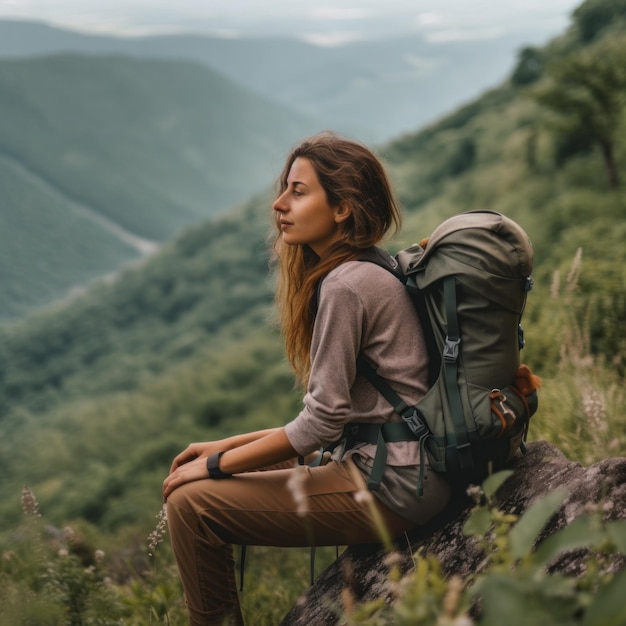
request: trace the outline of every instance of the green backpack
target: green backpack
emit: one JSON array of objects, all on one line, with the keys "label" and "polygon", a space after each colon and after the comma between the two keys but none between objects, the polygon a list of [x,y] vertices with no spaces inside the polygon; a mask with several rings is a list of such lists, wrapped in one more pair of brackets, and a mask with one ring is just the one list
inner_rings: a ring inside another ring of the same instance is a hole
[{"label": "green backpack", "polygon": [[416,244],[396,254],[397,267],[391,267],[380,258],[366,256],[362,259],[382,265],[403,281],[412,297],[423,327],[430,359],[430,389],[415,406],[408,406],[375,371],[374,367],[362,359],[358,361],[359,373],[364,374],[403,418],[398,424],[372,425],[358,424],[352,434],[355,439],[379,443],[369,482],[371,490],[379,487],[386,460],[386,442],[406,440],[408,435],[421,441],[422,461],[418,494],[422,492],[425,455],[433,472],[445,472],[452,482],[465,484],[482,481],[490,472],[502,468],[520,447],[523,451],[530,418],[537,409],[537,389],[542,382],[524,365],[520,365],[520,351],[524,344],[523,331],[520,323],[528,292],[532,287],[533,247],[524,230],[510,219],[494,211],[474,211],[458,215],[443,222],[424,243]]}]

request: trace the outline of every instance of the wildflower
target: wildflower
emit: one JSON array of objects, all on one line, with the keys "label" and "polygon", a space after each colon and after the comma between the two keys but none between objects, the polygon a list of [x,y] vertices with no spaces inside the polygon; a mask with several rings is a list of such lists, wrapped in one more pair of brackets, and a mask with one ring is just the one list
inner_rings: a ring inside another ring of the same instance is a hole
[{"label": "wildflower", "polygon": [[296,504],[296,511],[299,516],[304,516],[309,512],[308,499],[303,487],[306,478],[307,470],[304,465],[296,465],[291,473],[287,483],[287,486]]},{"label": "wildflower", "polygon": [[606,501],[602,504],[602,508],[603,512],[608,512],[612,511],[615,507],[614,502],[612,501]]},{"label": "wildflower", "polygon": [[100,563],[104,560],[105,553],[102,549],[97,549],[94,554],[94,558],[96,563]]},{"label": "wildflower", "polygon": [[450,579],[447,592],[444,599],[443,605],[444,613],[448,618],[452,618],[456,614],[463,589],[463,580],[458,576],[452,576]]},{"label": "wildflower", "polygon": [[74,542],[76,538],[76,534],[75,530],[71,527],[67,526],[63,528],[63,538],[66,543],[72,543]]},{"label": "wildflower", "polygon": [[152,554],[157,545],[162,542],[166,532],[167,524],[167,505],[164,503],[160,511],[156,514],[157,524],[155,528],[148,536],[148,541],[149,555],[152,556]]},{"label": "wildflower", "polygon": [[349,463],[348,468],[354,483],[360,486],[353,495],[355,502],[366,505],[370,514],[374,525],[377,530],[383,544],[389,552],[393,549],[391,537],[373,496],[366,486],[363,478],[358,469],[354,463]]},{"label": "wildflower", "polygon": [[598,432],[606,432],[607,428],[606,415],[606,404],[603,395],[597,390],[591,387],[586,387],[581,390],[583,411],[585,416],[591,423]]},{"label": "wildflower", "polygon": [[22,490],[22,507],[24,514],[36,517],[41,517],[39,510],[39,506],[36,498],[33,492],[25,485]]},{"label": "wildflower", "polygon": [[354,584],[354,573],[351,562],[347,559],[342,562],[342,570],[346,585],[342,588],[341,597],[343,608],[345,615],[349,617],[353,614],[356,604],[356,598],[353,590]]},{"label": "wildflower", "polygon": [[398,552],[394,550],[385,556],[384,562],[388,569],[393,569],[402,566],[404,559],[402,555]]},{"label": "wildflower", "polygon": [[389,571],[385,586],[390,597],[395,598],[399,596],[402,585],[402,580],[401,567],[404,561],[404,560],[401,554],[394,550],[386,555],[384,562]]},{"label": "wildflower", "polygon": [[356,601],[353,592],[349,588],[345,587],[341,591],[341,598],[344,610],[344,612],[347,616],[351,616],[355,610]]},{"label": "wildflower", "polygon": [[567,291],[570,293],[577,289],[580,276],[582,268],[582,248],[579,247],[577,250],[569,272],[566,280],[567,286]]},{"label": "wildflower", "polygon": [[69,551],[65,548],[60,548],[57,553],[59,557],[64,558],[68,556],[69,555]]},{"label": "wildflower", "polygon": [[362,489],[357,491],[356,491],[354,495],[354,499],[357,503],[362,504],[368,504],[372,503],[372,496],[370,492]]},{"label": "wildflower", "polygon": [[553,273],[552,281],[550,289],[550,294],[553,299],[558,299],[560,290],[560,274],[558,270],[555,270]]},{"label": "wildflower", "polygon": [[483,494],[482,488],[477,485],[471,484],[467,487],[466,492],[467,494],[474,502],[479,503],[481,502]]}]

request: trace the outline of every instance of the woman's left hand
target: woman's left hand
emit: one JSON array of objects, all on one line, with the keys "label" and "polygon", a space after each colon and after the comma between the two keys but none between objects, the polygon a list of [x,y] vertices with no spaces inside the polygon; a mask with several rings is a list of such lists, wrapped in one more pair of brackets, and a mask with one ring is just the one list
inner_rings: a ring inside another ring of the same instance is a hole
[{"label": "woman's left hand", "polygon": [[207,456],[201,456],[177,466],[166,478],[163,483],[163,499],[165,501],[171,492],[178,487],[185,483],[208,478],[207,461]]},{"label": "woman's left hand", "polygon": [[[284,428],[276,428],[251,434],[240,438],[235,441],[229,439],[218,442],[208,442],[200,444],[192,444],[174,459],[170,473],[163,483],[163,496],[165,501],[173,490],[186,483],[209,478],[209,474],[207,466],[207,456],[219,451],[225,453],[220,462],[220,468],[223,472],[233,474],[249,471],[269,466],[296,457],[297,453],[291,445],[285,433]],[[220,450],[220,445],[228,444]],[[232,447],[235,443],[240,445]]]}]

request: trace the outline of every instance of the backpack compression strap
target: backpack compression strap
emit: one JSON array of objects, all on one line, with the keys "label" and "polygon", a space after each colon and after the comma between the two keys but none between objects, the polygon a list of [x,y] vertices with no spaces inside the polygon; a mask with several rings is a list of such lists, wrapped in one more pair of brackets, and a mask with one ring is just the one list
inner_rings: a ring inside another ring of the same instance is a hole
[{"label": "backpack compression strap", "polygon": [[473,469],[473,461],[464,416],[458,384],[458,361],[461,339],[457,316],[456,282],[454,276],[448,276],[443,279],[444,296],[447,330],[443,352],[443,370],[446,392],[448,399],[455,431],[449,433],[458,453],[459,460],[461,469]]},{"label": "backpack compression strap", "polygon": [[378,424],[374,423],[352,423],[347,425],[345,429],[356,428],[353,441],[362,441],[377,445],[374,461],[368,483],[368,488],[374,491],[379,489],[386,463],[387,455],[386,442],[392,442],[418,440],[420,444],[420,471],[417,489],[417,496],[423,496],[423,483],[426,471],[425,464],[425,444],[431,432],[419,416],[415,407],[408,405],[374,369],[363,357],[359,356],[357,360],[357,370],[359,374],[364,375],[401,417],[403,422]]}]

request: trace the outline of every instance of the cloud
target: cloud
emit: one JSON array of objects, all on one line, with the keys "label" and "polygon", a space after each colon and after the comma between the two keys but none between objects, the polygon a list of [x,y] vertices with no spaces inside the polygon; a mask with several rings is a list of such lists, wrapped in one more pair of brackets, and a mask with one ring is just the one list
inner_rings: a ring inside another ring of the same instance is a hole
[{"label": "cloud", "polygon": [[300,39],[310,44],[322,47],[335,47],[365,39],[365,36],[361,33],[350,31],[336,31],[332,32],[309,33],[302,35]]},{"label": "cloud", "polygon": [[377,39],[417,32],[423,32],[431,42],[464,41],[498,37],[502,34],[492,29],[496,26],[507,33],[526,32],[543,38],[547,32],[556,33],[564,27],[569,14],[582,0],[480,0],[474,3],[463,0],[359,0],[320,0],[320,4],[306,0],[162,0],[0,0],[0,17],[42,20],[74,29],[130,35],[163,32],[202,32],[212,34],[219,30],[246,36],[287,36],[306,39],[318,45],[336,45],[366,38]]},{"label": "cloud", "polygon": [[416,18],[416,22],[419,27],[424,27],[428,28],[442,23],[444,20],[443,16],[440,13],[432,12],[419,13]]},{"label": "cloud", "polygon": [[453,28],[434,31],[425,35],[425,39],[430,43],[445,43],[459,41],[476,41],[493,39],[497,39],[505,35],[505,29],[494,25],[494,27],[469,29]]},{"label": "cloud", "polygon": [[408,54],[403,57],[405,62],[414,69],[423,72],[427,72],[441,66],[443,60],[436,58],[422,57],[412,54]]},{"label": "cloud", "polygon": [[369,18],[373,14],[368,9],[355,7],[342,7],[322,6],[313,8],[310,13],[311,17],[315,19],[332,20],[355,20]]}]

